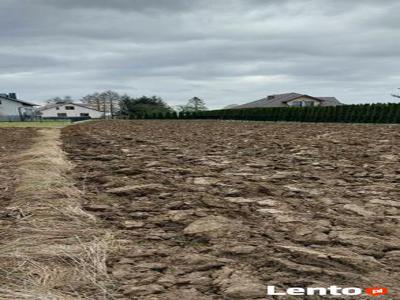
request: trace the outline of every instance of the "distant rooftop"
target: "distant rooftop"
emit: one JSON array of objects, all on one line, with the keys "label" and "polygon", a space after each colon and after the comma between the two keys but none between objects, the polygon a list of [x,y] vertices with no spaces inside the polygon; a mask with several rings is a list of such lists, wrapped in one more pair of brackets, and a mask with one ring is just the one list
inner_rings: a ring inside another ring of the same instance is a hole
[{"label": "distant rooftop", "polygon": [[25,105],[30,106],[39,106],[39,105],[29,102],[18,99],[16,93],[0,93],[0,98],[6,99],[12,101],[18,102]]},{"label": "distant rooftop", "polygon": [[292,93],[277,94],[268,96],[259,100],[254,101],[233,107],[235,109],[245,108],[262,107],[283,107],[287,106],[287,102],[303,97],[309,98],[320,102],[320,106],[332,106],[343,105],[339,100],[334,97],[316,97],[304,94],[301,94],[292,92]]}]

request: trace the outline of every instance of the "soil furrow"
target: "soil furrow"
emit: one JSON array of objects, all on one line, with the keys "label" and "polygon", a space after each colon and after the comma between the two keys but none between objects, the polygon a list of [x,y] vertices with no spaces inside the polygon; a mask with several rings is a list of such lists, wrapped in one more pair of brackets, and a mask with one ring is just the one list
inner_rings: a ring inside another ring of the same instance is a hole
[{"label": "soil furrow", "polygon": [[399,292],[397,285],[400,281],[399,172],[400,135],[398,126],[335,124],[270,124],[266,123],[198,121],[111,121],[95,122],[69,127],[63,130],[64,149],[76,166],[74,175],[85,195],[85,208],[104,221],[105,226],[114,232],[123,250],[108,261],[109,272],[118,283],[119,290],[126,299],[266,299],[266,285],[274,285],[283,288],[298,286],[356,286],[363,288],[370,286],[387,286],[394,298]]}]

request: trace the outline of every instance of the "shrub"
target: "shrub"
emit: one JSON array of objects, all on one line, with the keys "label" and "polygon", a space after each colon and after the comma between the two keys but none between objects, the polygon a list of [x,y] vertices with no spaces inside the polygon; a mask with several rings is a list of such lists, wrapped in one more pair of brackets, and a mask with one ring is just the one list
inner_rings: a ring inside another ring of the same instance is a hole
[{"label": "shrub", "polygon": [[275,121],[317,122],[337,122],[360,123],[400,123],[400,103],[390,103],[386,104],[379,103],[375,104],[368,104],[346,105],[331,107],[285,107],[263,108],[228,109],[180,113],[177,117],[181,119],[212,119],[235,120]]}]

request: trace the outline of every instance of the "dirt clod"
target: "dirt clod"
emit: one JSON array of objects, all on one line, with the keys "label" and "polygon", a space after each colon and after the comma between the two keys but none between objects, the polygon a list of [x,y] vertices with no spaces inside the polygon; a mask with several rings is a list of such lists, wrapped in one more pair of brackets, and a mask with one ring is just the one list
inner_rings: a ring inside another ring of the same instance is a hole
[{"label": "dirt clod", "polygon": [[[78,186],[83,190],[90,207],[105,205],[96,214],[121,244],[120,252],[111,258],[108,265],[110,276],[115,279],[117,287],[132,299],[195,299],[202,300],[243,299],[268,299],[265,288],[271,284],[283,289],[291,287],[328,287],[332,285],[363,288],[376,285],[389,288],[391,298],[398,299],[400,276],[400,220],[399,189],[400,133],[398,125],[327,124],[197,121],[137,121],[94,122],[68,127],[63,130],[63,146],[70,160],[75,164],[74,175]],[[154,270],[153,266],[166,266]]]}]

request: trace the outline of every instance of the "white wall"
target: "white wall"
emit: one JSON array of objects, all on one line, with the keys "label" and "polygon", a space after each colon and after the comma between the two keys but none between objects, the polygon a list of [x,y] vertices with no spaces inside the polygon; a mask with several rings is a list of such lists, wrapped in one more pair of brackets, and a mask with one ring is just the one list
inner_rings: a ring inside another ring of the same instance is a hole
[{"label": "white wall", "polygon": [[[84,107],[72,104],[63,104],[56,107],[49,108],[41,111],[42,117],[62,117],[62,116],[58,114],[67,114],[63,116],[65,117],[79,117],[83,116],[80,114],[84,114],[88,113],[91,118],[101,118],[103,115],[103,113],[99,111]],[[72,107],[75,109],[66,109],[66,107]]]},{"label": "white wall", "polygon": [[13,101],[6,99],[0,97],[1,104],[0,105],[0,116],[19,116],[19,112],[17,108],[25,106],[23,104],[15,101]]}]

